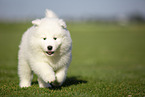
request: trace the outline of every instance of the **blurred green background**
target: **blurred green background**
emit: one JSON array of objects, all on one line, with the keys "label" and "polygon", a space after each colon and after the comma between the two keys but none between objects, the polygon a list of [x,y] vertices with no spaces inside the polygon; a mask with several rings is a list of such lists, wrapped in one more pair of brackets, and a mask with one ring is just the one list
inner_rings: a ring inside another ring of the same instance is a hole
[{"label": "blurred green background", "polygon": [[22,34],[31,26],[32,26],[30,22],[26,23],[0,23],[0,96],[44,96],[65,96],[69,97],[74,96],[76,97],[81,96],[91,97],[92,96],[96,97],[97,96],[102,97],[111,96],[109,97],[136,96],[141,96],[141,97],[145,96],[145,24],[143,23],[136,24],[120,25],[114,22],[115,23],[83,22],[67,22],[68,28],[71,34],[73,42],[73,48],[72,52],[73,56],[72,62],[69,69],[66,81],[62,87],[51,89],[42,89],[38,87],[37,81],[37,77],[35,75],[32,83],[32,87],[20,89],[18,85],[19,81],[17,74],[17,62],[18,46],[19,46]]}]

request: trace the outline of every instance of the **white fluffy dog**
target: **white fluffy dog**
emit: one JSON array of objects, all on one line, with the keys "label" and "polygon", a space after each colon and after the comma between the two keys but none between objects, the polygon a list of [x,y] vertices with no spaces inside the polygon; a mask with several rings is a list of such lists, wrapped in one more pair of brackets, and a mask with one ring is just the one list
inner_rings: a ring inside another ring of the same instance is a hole
[{"label": "white fluffy dog", "polygon": [[18,73],[20,80],[20,84],[19,82],[20,87],[27,87],[31,86],[32,76],[33,78],[33,71],[38,77],[39,88],[40,87],[51,87],[50,83],[55,86],[59,86],[62,85],[65,80],[67,71],[68,68],[72,58],[71,52],[72,46],[72,42],[69,31],[66,29],[66,25],[64,21],[63,20],[58,18],[52,11],[47,9],[46,12],[46,17],[41,19],[37,19],[33,21],[32,22],[33,26],[26,31],[23,35],[21,43],[19,47],[20,47],[18,55]]}]

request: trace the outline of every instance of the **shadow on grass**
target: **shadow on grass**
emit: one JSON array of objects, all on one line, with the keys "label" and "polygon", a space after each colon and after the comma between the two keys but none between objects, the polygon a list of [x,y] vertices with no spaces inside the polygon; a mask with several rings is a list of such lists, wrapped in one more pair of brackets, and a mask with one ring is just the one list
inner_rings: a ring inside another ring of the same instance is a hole
[{"label": "shadow on grass", "polygon": [[[73,76],[71,77],[67,77],[65,81],[62,86],[58,87],[53,87],[49,89],[56,90],[61,90],[62,87],[68,87],[72,85],[76,85],[84,83],[88,83],[86,82],[88,81],[80,79],[80,77],[79,76],[75,77],[77,76]],[[32,84],[32,85],[37,84],[39,83],[37,81],[33,81]]]},{"label": "shadow on grass", "polygon": [[73,85],[82,84],[83,83],[87,83],[87,81],[85,80],[80,79],[80,77],[76,77],[74,76],[72,77],[67,77],[65,82],[63,83],[62,87],[67,87]]},{"label": "shadow on grass", "polygon": [[76,85],[84,83],[88,83],[86,82],[88,81],[80,79],[79,75],[78,77],[74,76],[70,77],[67,77],[65,81],[62,86],[58,87],[53,87],[50,89],[57,90],[61,90],[62,87],[68,87],[72,85]]}]

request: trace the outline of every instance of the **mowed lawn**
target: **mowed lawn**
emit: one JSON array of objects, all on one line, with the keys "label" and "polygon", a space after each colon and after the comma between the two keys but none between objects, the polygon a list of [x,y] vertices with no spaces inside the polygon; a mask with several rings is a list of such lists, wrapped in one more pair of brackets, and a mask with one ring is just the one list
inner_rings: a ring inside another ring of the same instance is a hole
[{"label": "mowed lawn", "polygon": [[109,24],[101,23],[92,23],[90,22],[82,23],[76,22],[78,23],[67,23],[72,37],[73,43],[73,52],[72,50],[73,57],[72,62],[69,68],[67,78],[65,82],[62,87],[55,88],[51,89],[47,88],[38,88],[37,78],[35,74],[31,87],[27,88],[18,88],[19,81],[17,73],[17,62],[18,46],[20,42],[22,34],[27,28],[31,26],[31,23],[0,23],[0,97],[7,96],[13,97],[17,96],[21,97],[25,96],[26,97],[35,97],[39,96],[44,97],[50,96],[54,97],[58,96],[59,97],[63,96],[70,97],[72,96],[77,97],[110,97],[145,97],[145,24],[130,24],[125,26],[121,26],[116,24],[107,23]]}]

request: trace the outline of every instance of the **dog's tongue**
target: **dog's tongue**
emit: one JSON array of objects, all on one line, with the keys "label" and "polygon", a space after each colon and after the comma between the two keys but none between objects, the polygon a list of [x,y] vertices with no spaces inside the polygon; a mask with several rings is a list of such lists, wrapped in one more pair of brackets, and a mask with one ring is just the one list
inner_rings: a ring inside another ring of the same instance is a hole
[{"label": "dog's tongue", "polygon": [[52,52],[48,52],[48,54],[52,54]]},{"label": "dog's tongue", "polygon": [[55,52],[51,52],[50,51],[46,52],[48,55],[51,55]]}]

